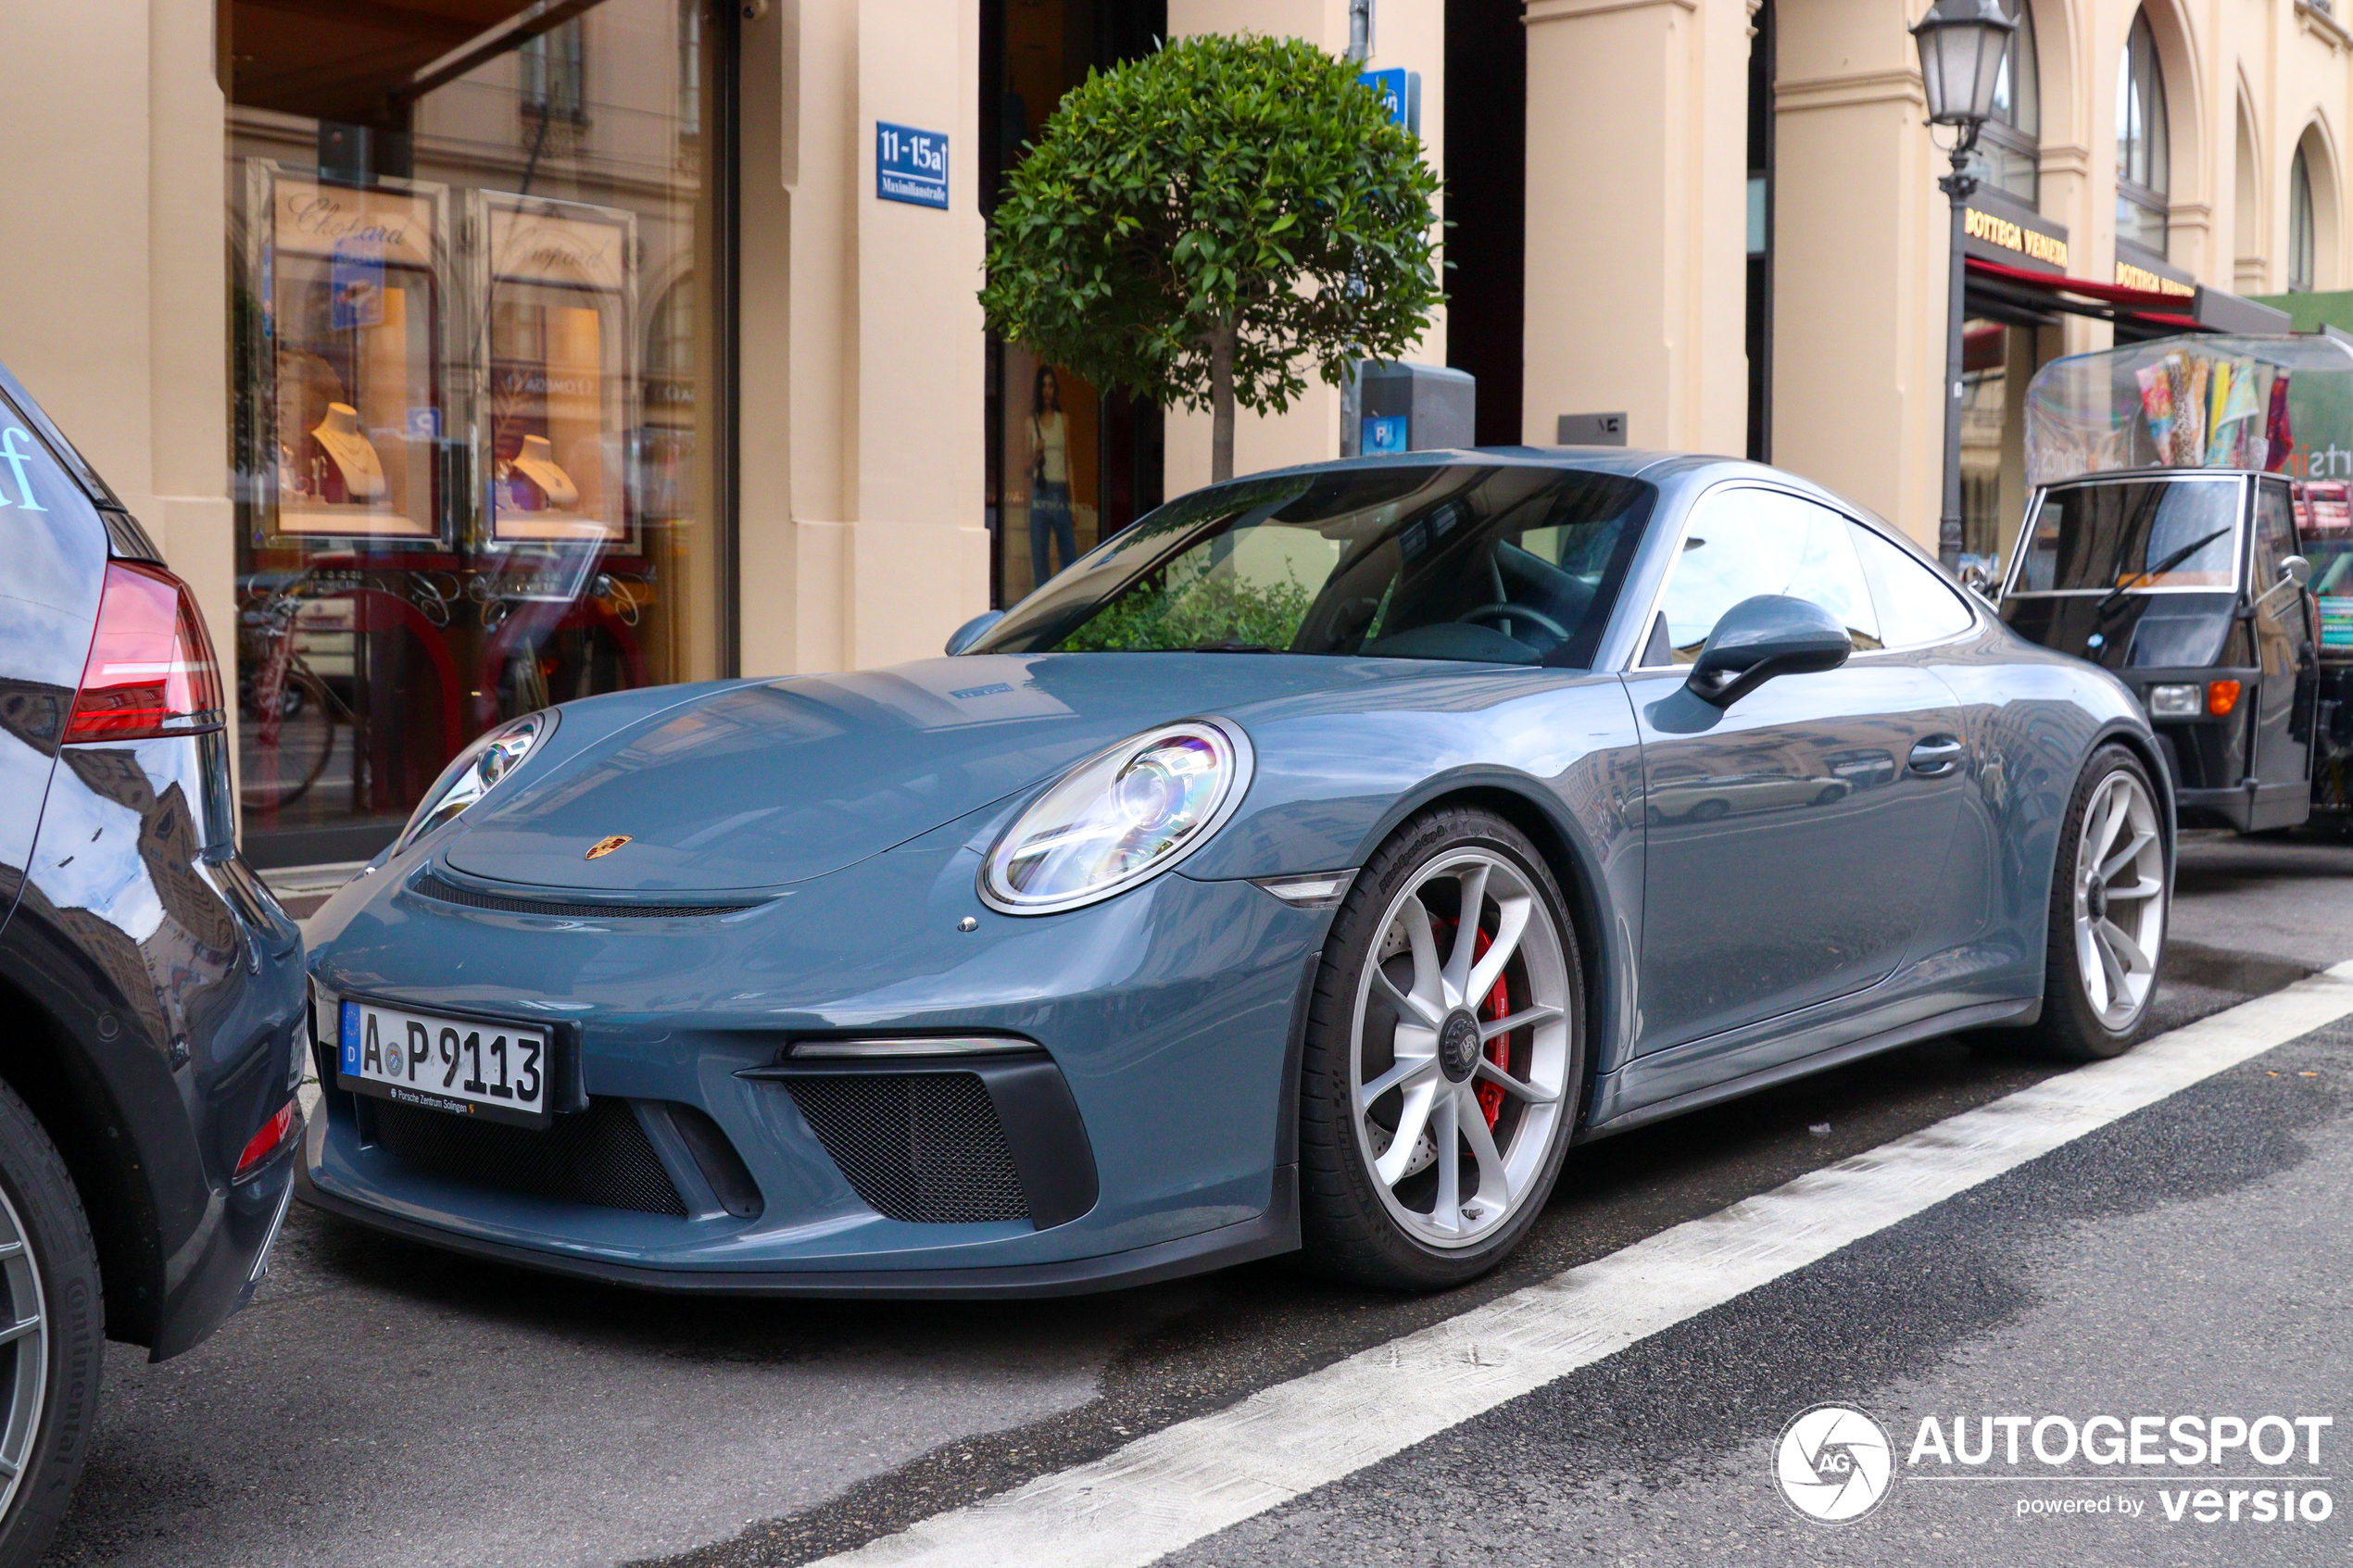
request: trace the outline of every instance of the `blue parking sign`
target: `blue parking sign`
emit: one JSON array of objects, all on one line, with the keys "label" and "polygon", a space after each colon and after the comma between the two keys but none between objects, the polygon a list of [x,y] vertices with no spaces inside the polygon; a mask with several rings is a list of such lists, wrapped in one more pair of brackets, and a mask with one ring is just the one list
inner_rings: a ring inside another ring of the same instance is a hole
[{"label": "blue parking sign", "polygon": [[1387,69],[1361,73],[1357,81],[1380,97],[1384,110],[1392,122],[1418,135],[1421,89],[1420,74],[1398,67]]},{"label": "blue parking sign", "polygon": [[876,121],[876,194],[878,198],[944,209],[949,206],[948,136],[944,133]]},{"label": "blue parking sign", "polygon": [[1368,416],[1364,419],[1361,449],[1365,456],[1407,451],[1408,420],[1403,416]]}]

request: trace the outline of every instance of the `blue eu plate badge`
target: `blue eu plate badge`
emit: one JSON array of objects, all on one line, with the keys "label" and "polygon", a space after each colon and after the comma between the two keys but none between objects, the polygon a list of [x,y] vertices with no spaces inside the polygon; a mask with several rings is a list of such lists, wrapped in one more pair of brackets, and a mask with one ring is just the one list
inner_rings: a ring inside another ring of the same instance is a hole
[{"label": "blue eu plate badge", "polygon": [[358,1002],[346,1000],[340,1004],[339,1038],[342,1067],[346,1072],[357,1076],[360,1069],[361,1030],[361,1012]]}]

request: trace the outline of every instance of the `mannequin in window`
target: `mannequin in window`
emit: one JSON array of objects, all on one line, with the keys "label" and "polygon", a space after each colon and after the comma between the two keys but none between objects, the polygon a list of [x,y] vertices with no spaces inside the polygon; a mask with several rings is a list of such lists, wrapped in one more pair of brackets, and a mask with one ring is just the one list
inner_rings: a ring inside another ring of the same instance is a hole
[{"label": "mannequin in window", "polygon": [[1067,420],[1060,402],[1058,380],[1051,367],[1040,366],[1034,381],[1033,411],[1028,422],[1028,436],[1031,446],[1029,526],[1034,586],[1050,577],[1049,533],[1059,546],[1062,565],[1067,567],[1076,558],[1075,533],[1070,505]]},{"label": "mannequin in window", "polygon": [[327,501],[371,502],[384,497],[386,486],[380,457],[359,426],[355,407],[338,402],[329,404],[323,420],[310,432],[327,459],[320,470],[322,483],[313,487]]}]

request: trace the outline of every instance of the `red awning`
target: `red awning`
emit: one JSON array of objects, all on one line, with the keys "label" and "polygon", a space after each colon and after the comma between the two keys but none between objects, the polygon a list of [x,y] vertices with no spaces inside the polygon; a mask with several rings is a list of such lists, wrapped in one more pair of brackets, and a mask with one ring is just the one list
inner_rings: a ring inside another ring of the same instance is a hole
[{"label": "red awning", "polygon": [[2193,307],[2191,296],[2133,289],[2120,285],[2008,267],[1973,256],[1965,258],[1968,273],[2016,291],[2026,291],[2042,296],[2049,309],[2111,320],[2127,319],[2178,332],[2198,332],[2209,330],[2186,310]]}]

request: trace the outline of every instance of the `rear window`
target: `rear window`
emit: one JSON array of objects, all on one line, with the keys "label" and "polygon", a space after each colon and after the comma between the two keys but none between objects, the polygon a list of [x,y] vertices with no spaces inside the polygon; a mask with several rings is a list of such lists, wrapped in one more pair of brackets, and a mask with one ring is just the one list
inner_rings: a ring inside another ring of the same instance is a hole
[{"label": "rear window", "polygon": [[2154,588],[2235,588],[2243,486],[2238,478],[2183,478],[2057,486],[2046,492],[2031,537],[2025,544],[2016,592],[2056,592]]},{"label": "rear window", "polygon": [[37,439],[56,463],[71,476],[90,501],[119,510],[122,505],[100,476],[5,366],[0,366],[0,402],[18,426],[28,427],[26,440]]}]

